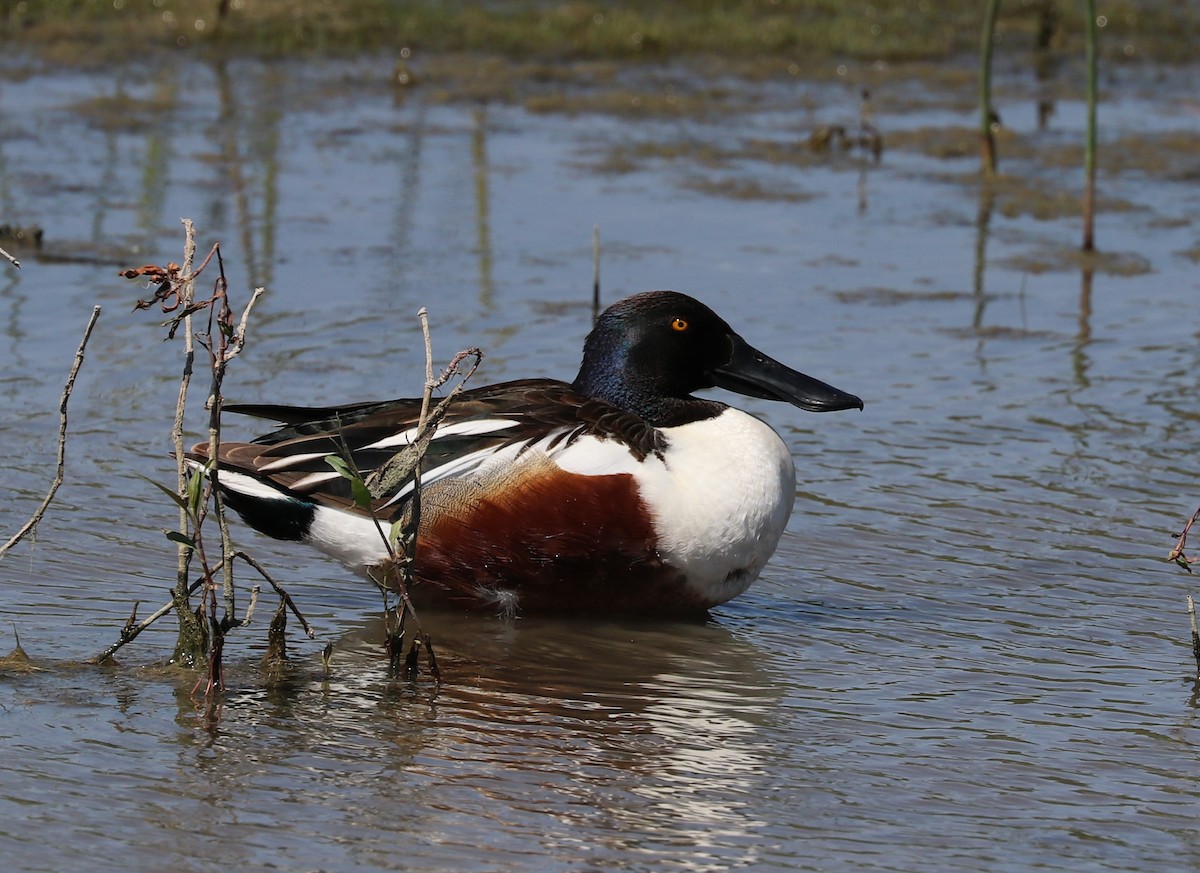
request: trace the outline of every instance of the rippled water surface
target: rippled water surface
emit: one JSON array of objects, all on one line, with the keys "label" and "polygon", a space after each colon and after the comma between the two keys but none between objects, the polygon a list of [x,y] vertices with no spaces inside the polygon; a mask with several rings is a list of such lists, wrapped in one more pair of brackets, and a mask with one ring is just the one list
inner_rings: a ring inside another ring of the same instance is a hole
[{"label": "rippled water surface", "polygon": [[[1105,83],[1097,269],[1080,270],[1078,218],[1045,205],[1078,197],[1082,107],[1065,95],[1039,129],[1034,88],[1018,70],[1001,81],[1005,183],[990,196],[976,181],[971,93],[943,93],[917,77],[866,71],[886,148],[878,165],[856,153],[812,154],[803,143],[819,124],[857,124],[859,82],[722,84],[746,96],[743,111],[661,115],[534,112],[525,105],[439,103],[433,89],[394,94],[374,63],[186,64],[77,75],[8,59],[0,83],[0,223],[45,227],[43,250],[14,249],[25,269],[0,268],[0,529],[4,539],[33,512],[52,478],[60,390],[92,305],[104,306],[71,402],[66,482],[36,536],[0,561],[0,635],[19,638],[41,671],[0,674],[0,838],[6,869],[399,870],[1187,869],[1200,863],[1200,737],[1184,598],[1191,580],[1163,559],[1196,502],[1200,113],[1195,70],[1116,68]],[[760,349],[865,398],[865,412],[819,416],[739,397],[790,441],[800,474],[798,509],[762,581],[702,624],[429,616],[446,683],[387,679],[376,595],[325,559],[238,531],[241,541],[285,580],[319,637],[292,636],[296,680],[270,688],[257,674],[268,605],[232,645],[230,692],[214,720],[188,695],[190,683],[154,671],[174,640],[169,619],[127,649],[118,669],[75,666],[113,641],[135,600],[143,615],[163,601],[173,575],[173,509],[143,477],[171,482],[168,435],[180,365],[179,345],[163,342],[159,316],[129,311],[146,290],[116,276],[121,268],[181,259],[181,215],[195,219],[203,244],[220,239],[236,297],[266,286],[226,388],[231,399],[321,404],[419,393],[423,356],[415,310],[428,307],[438,357],[478,344],[487,356],[477,384],[531,375],[572,377],[590,318],[592,225],[601,226],[604,299],[661,286],[707,300]],[[669,69],[631,87],[658,91],[689,76]],[[336,643],[329,678],[321,678],[319,651]]]}]

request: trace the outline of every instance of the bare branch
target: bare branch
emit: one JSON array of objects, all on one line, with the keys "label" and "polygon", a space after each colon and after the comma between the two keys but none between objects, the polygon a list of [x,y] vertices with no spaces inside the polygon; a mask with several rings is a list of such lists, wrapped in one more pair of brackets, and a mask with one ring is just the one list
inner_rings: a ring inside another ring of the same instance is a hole
[{"label": "bare branch", "polygon": [[1198,629],[1194,600],[1189,593],[1186,597],[1187,606],[1190,618],[1192,649],[1197,668],[1197,680],[1200,681],[1200,629]]},{"label": "bare branch", "polygon": [[234,337],[232,346],[227,350],[225,358],[226,363],[242,351],[245,341],[248,319],[252,309],[258,299],[266,290],[262,287],[256,287],[253,292],[251,297],[244,309]]},{"label": "bare branch", "polygon": [[[295,617],[299,621],[307,636],[311,639],[315,639],[315,633],[304,617],[297,608],[290,594],[275,581],[261,564],[248,554],[243,551],[238,551],[234,553],[234,558],[241,558],[253,568],[267,581],[286,604]],[[250,610],[243,622],[248,622],[250,617]]]},{"label": "bare branch", "polygon": [[59,406],[60,420],[56,473],[50,489],[40,506],[28,522],[6,543],[0,547],[0,559],[29,533],[37,527],[64,480],[65,466],[65,446],[68,426],[67,407],[78,373],[83,362],[85,349],[102,308],[98,305],[93,308],[92,314],[86,327],[64,387]]},{"label": "bare branch", "polygon": [[[152,614],[137,624],[133,624],[136,613],[136,604],[117,641],[91,659],[90,663],[103,664],[110,661],[115,652],[128,643],[132,641],[157,620],[175,608],[175,601],[173,600],[162,606]],[[188,590],[189,595],[194,593],[204,582],[206,578],[202,577],[191,584]]]},{"label": "bare branch", "polygon": [[1167,560],[1174,562],[1190,573],[1192,564],[1197,562],[1198,558],[1187,556],[1185,552],[1188,535],[1192,527],[1200,517],[1200,507],[1192,515],[1179,536],[1176,544],[1168,555]]},{"label": "bare branch", "polygon": [[20,261],[1,247],[0,248],[0,255],[9,261],[16,269],[20,269],[21,267]]}]

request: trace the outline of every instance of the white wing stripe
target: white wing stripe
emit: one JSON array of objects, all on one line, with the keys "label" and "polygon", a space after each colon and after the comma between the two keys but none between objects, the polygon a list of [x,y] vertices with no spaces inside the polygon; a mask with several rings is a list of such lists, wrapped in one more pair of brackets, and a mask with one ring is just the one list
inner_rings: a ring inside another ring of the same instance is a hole
[{"label": "white wing stripe", "polygon": [[279,489],[250,476],[230,470],[221,468],[218,473],[220,485],[224,488],[252,498],[271,500],[286,500],[290,499],[287,494],[282,493]]},{"label": "white wing stripe", "polygon": [[[487,434],[517,426],[518,422],[510,419],[482,419],[455,423],[438,428],[434,435],[434,440],[450,436],[467,436]],[[374,449],[409,446],[417,436],[418,428],[414,427],[382,439],[363,448]]]},{"label": "white wing stripe", "polygon": [[258,468],[258,472],[263,473],[271,473],[281,470],[285,470],[293,466],[302,464],[315,459],[321,459],[328,456],[330,452],[316,452],[286,456]]},{"label": "white wing stripe", "polygon": [[324,482],[335,480],[341,478],[339,472],[332,471],[327,473],[323,472],[319,473],[313,473],[297,481],[290,486],[292,490],[304,491]]}]

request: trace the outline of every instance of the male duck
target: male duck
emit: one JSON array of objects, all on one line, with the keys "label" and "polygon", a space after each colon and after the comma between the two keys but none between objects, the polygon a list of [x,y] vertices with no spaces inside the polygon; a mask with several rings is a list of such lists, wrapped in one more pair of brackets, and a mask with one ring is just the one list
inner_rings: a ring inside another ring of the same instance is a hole
[{"label": "male duck", "polygon": [[[606,309],[585,341],[581,368],[573,383],[531,378],[465,391],[450,407],[422,463],[421,521],[416,550],[414,598],[495,611],[614,612],[654,615],[702,612],[745,592],[776,548],[795,500],[795,469],[787,446],[767,424],[722,402],[690,396],[692,392],[716,386],[757,398],[786,401],[812,412],[863,408],[862,400],[789,368],[753,348],[706,305],[679,292],[653,291],[631,296]],[[364,477],[412,442],[421,401],[405,399],[336,407],[241,406],[228,409],[286,425],[249,443],[221,443],[216,478],[229,504],[254,528],[272,537],[309,543],[362,573],[381,563],[388,555],[377,523],[354,505],[349,482],[330,467],[325,457],[349,450]],[[374,505],[383,530],[411,510],[412,482]],[[197,467],[209,463],[207,443],[187,455]]]}]

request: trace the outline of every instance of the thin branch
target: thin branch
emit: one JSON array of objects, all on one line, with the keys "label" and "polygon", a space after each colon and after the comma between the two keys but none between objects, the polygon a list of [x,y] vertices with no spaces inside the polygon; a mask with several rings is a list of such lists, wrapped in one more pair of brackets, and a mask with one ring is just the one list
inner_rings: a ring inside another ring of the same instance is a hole
[{"label": "thin branch", "polygon": [[68,424],[67,407],[78,373],[83,362],[85,349],[101,310],[101,306],[95,305],[79,345],[62,393],[59,407],[60,421],[56,473],[50,489],[40,506],[28,522],[6,543],[0,547],[0,558],[39,524],[41,520],[64,480],[65,466],[65,448]]},{"label": "thin branch", "polygon": [[594,224],[592,234],[593,277],[592,320],[593,326],[598,319],[600,311],[601,293],[600,254],[601,249],[600,238],[600,224]]},{"label": "thin branch", "polygon": [[[219,469],[220,425],[223,400],[222,387],[227,366],[244,348],[249,316],[257,300],[266,290],[258,286],[244,308],[238,326],[227,339],[222,330],[220,350],[212,362],[212,391],[209,398],[210,412],[209,455],[211,459],[210,477]],[[222,568],[227,619],[233,619],[234,611],[232,564],[235,557],[222,493],[219,488],[212,488],[212,493],[222,544]],[[224,293],[227,285],[218,249],[214,246],[218,254],[222,300],[221,319],[229,314],[227,298]],[[240,624],[248,623],[253,610],[253,600]],[[268,576],[269,581],[276,590],[281,590]],[[211,312],[210,308],[210,334],[209,339],[211,344]],[[256,566],[260,573],[266,576],[262,568]],[[306,627],[311,639],[313,633]],[[303,624],[303,617],[297,616]]]},{"label": "thin branch", "polygon": [[1,247],[0,248],[0,255],[10,262],[16,269],[20,269],[21,267],[20,261]]},{"label": "thin branch", "polygon": [[[171,432],[171,439],[177,466],[177,493],[182,496],[188,494],[188,476],[184,440],[184,420],[188,393],[194,365],[194,341],[191,317],[184,317],[184,362],[177,399],[177,405]],[[175,601],[180,621],[180,636],[177,654],[182,653],[185,629],[196,632],[195,624],[187,618],[190,613],[188,598],[193,590],[187,587],[192,551],[180,543],[177,553],[177,574],[175,590]],[[194,223],[185,217],[182,221],[185,233],[183,274],[185,278],[178,286],[185,312],[190,309],[194,292],[195,274],[191,272],[196,250]],[[187,532],[189,521],[188,507],[183,503],[179,513],[179,530]]]},{"label": "thin branch", "polygon": [[1187,556],[1185,552],[1188,535],[1192,527],[1200,517],[1200,507],[1192,515],[1179,536],[1176,544],[1168,555],[1167,560],[1174,562],[1187,571],[1191,572],[1191,564],[1197,562],[1197,558]]},{"label": "thin branch", "polygon": [[1193,655],[1197,666],[1197,675],[1199,681],[1200,679],[1200,630],[1197,625],[1197,620],[1194,602],[1192,597],[1189,593],[1186,598],[1190,620],[1190,624]]},{"label": "thin branch", "polygon": [[248,321],[252,309],[259,298],[266,290],[262,287],[256,287],[244,309],[237,329],[234,335],[232,346],[227,350],[225,359],[227,363],[240,353],[244,347]]},{"label": "thin branch", "polygon": [[1083,212],[1083,234],[1082,249],[1089,252],[1095,249],[1094,233],[1097,125],[1097,26],[1095,0],[1087,0],[1086,46],[1087,82],[1086,96],[1087,112],[1085,154],[1085,178],[1082,208]]},{"label": "thin branch", "polygon": [[258,602],[261,588],[257,584],[251,588],[251,596],[243,618],[237,622],[237,626],[245,626],[250,624]]},{"label": "thin branch", "polygon": [[[128,619],[118,640],[92,659],[90,663],[103,664],[109,661],[117,650],[135,639],[146,629],[163,616],[176,607],[174,599],[162,606],[152,614],[138,623],[134,624],[137,606],[136,602],[129,621]],[[189,595],[193,593],[205,582],[205,578],[201,577],[193,582],[187,591]]]},{"label": "thin branch", "polygon": [[422,398],[422,406],[418,426],[419,430],[424,427],[427,419],[432,392],[437,386],[433,380],[433,369],[431,339],[427,311],[425,307],[421,307],[417,314],[421,324],[425,351],[426,375],[425,387]]},{"label": "thin branch", "polygon": [[[287,605],[289,609],[300,623],[309,639],[315,639],[315,633],[295,604],[290,594],[275,581],[261,564],[248,554],[242,551],[238,551],[234,553],[234,558],[241,558],[253,568],[264,578]],[[249,622],[250,611],[248,610],[244,622]]]},{"label": "thin branch", "polygon": [[999,4],[999,0],[987,0],[981,38],[980,109],[980,131],[982,170],[985,175],[990,177],[996,174],[998,161],[997,157],[994,130],[996,118],[992,102],[992,60],[995,41],[995,28]]}]

